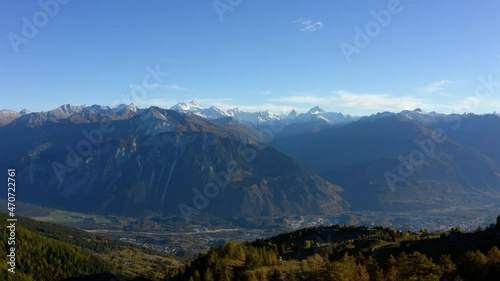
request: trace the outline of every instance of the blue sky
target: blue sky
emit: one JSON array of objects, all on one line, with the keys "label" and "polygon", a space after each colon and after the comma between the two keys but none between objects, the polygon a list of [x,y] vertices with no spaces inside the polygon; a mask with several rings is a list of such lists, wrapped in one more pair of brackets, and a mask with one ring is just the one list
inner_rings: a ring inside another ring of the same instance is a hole
[{"label": "blue sky", "polygon": [[[453,112],[492,112],[500,108],[500,78],[500,16],[500,3],[494,0],[476,1],[411,1],[407,0],[361,1],[294,0],[284,1],[254,0],[227,0],[205,1],[183,0],[157,1],[61,1],[52,0],[30,1],[3,0],[0,4],[0,76],[2,99],[0,108],[42,110],[48,110],[65,103],[106,105],[133,102],[140,107],[155,105],[169,107],[177,102],[195,99],[203,105],[214,105],[225,108],[238,106],[243,109],[287,112],[293,108],[301,112],[318,104],[326,110],[355,114],[368,114],[386,110],[395,111],[419,107],[426,111]],[[356,26],[370,39],[368,44],[355,44]],[[357,51],[346,57],[341,46],[350,46]],[[162,74],[153,80],[148,69],[158,69]],[[480,77],[490,81],[490,87],[481,86]],[[372,12],[389,16],[377,21]],[[27,26],[32,24],[37,29],[33,32]],[[50,10],[42,8],[48,2]]]}]

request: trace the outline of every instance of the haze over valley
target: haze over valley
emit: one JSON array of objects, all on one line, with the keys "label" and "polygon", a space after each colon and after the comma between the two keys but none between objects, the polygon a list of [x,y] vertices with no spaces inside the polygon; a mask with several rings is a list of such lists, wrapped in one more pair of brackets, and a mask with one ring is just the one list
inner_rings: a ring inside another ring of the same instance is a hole
[{"label": "haze over valley", "polygon": [[500,3],[494,0],[474,1],[431,0],[341,1],[267,1],[263,0],[161,1],[128,1],[6,0],[0,2],[0,156],[0,218],[3,230],[0,234],[0,279],[12,281],[277,281],[495,281],[500,275],[500,40],[498,33]]}]

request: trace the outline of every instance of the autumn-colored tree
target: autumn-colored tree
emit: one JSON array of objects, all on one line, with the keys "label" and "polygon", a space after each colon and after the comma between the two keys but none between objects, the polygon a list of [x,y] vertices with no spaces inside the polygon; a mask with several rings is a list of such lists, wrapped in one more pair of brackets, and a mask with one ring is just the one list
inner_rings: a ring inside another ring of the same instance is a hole
[{"label": "autumn-colored tree", "polygon": [[476,251],[474,252],[466,252],[462,259],[462,263],[459,269],[460,275],[467,280],[484,280],[487,275],[487,265],[488,261],[486,256],[480,251]]},{"label": "autumn-colored tree", "polygon": [[488,262],[489,265],[497,267],[500,266],[500,251],[497,246],[495,246],[489,250],[487,254],[487,258]]},{"label": "autumn-colored tree", "polygon": [[308,257],[306,261],[306,267],[304,271],[308,273],[310,277],[308,278],[311,280],[320,280],[324,277],[326,269],[326,264],[324,260],[320,255],[316,254],[315,255]]},{"label": "autumn-colored tree", "polygon": [[346,253],[340,261],[336,261],[332,262],[329,268],[328,273],[329,280],[333,280],[346,281],[353,280],[368,281],[370,277],[365,267],[357,264],[355,258]]},{"label": "autumn-colored tree", "polygon": [[283,270],[278,269],[274,269],[270,277],[270,281],[284,281],[284,275],[282,271]]},{"label": "autumn-colored tree", "polygon": [[204,275],[203,281],[214,281],[214,278],[212,272],[211,273],[210,269],[207,269]]},{"label": "autumn-colored tree", "polygon": [[443,278],[444,277],[449,280],[453,280],[457,273],[456,272],[457,268],[456,266],[452,260],[450,255],[442,255],[439,261],[439,265],[443,274]]},{"label": "autumn-colored tree", "polygon": [[193,276],[193,281],[201,281],[201,276],[198,270],[195,270]]},{"label": "autumn-colored tree", "polygon": [[377,260],[371,256],[366,260],[365,265],[365,266],[370,276],[370,280],[375,281],[384,281],[385,279],[382,269],[380,268],[378,263]]},{"label": "autumn-colored tree", "polygon": [[497,246],[494,246],[493,248],[489,250],[487,254],[488,268],[488,275],[487,279],[492,280],[494,280],[494,278],[498,278],[499,275],[500,277],[500,251]]}]

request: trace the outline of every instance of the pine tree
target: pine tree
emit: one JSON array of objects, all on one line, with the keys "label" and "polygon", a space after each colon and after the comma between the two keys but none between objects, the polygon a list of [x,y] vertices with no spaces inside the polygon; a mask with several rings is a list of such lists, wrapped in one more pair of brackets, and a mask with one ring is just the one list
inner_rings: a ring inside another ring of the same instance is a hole
[{"label": "pine tree", "polygon": [[384,281],[385,279],[382,270],[381,270],[377,261],[377,260],[371,256],[366,260],[365,265],[365,266],[370,276],[370,280],[375,281]]},{"label": "pine tree", "polygon": [[201,281],[201,276],[198,270],[195,270],[193,274],[193,278],[194,280],[192,281]]},{"label": "pine tree", "polygon": [[390,255],[388,261],[388,268],[385,276],[387,281],[397,281],[401,280],[400,275],[400,273],[398,267],[398,263],[394,256],[392,255]]},{"label": "pine tree", "polygon": [[207,269],[204,275],[204,279],[202,280],[207,281],[214,281],[214,278],[212,272],[211,273],[210,269],[207,268]]}]

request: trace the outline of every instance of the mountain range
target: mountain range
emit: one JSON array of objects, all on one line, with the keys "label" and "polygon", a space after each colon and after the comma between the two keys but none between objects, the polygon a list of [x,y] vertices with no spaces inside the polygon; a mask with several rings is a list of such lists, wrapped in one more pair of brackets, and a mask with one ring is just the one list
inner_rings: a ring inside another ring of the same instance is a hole
[{"label": "mountain range", "polygon": [[[330,112],[326,112],[318,106],[311,108],[308,112],[299,114],[293,109],[288,115],[282,114],[275,114],[269,111],[247,112],[237,108],[222,110],[212,106],[207,108],[202,106],[194,100],[188,103],[179,103],[169,108],[180,113],[193,114],[210,120],[226,117],[231,117],[242,122],[255,125],[263,125],[277,121],[291,123],[305,123],[315,121],[323,122],[330,125],[337,124],[345,124],[359,119],[358,116],[345,115],[341,113]],[[19,112],[11,110],[0,110],[0,126],[6,125],[16,119],[27,120],[37,116],[41,116],[43,122],[47,120],[56,121],[64,120],[73,115],[73,122],[89,122],[96,121],[100,117],[105,117],[112,120],[128,118],[135,114],[142,112],[145,109],[139,109],[133,104],[128,105],[104,106],[94,105],[90,106],[86,105],[78,106],[67,104],[52,110],[44,112],[32,112],[26,109]]]},{"label": "mountain range", "polygon": [[270,146],[260,143],[256,137],[234,122],[217,122],[192,114],[183,114],[176,111],[153,107],[138,111],[134,106],[123,106],[114,108],[93,106],[88,107],[63,106],[53,111],[22,115],[7,125],[0,128],[2,154],[1,165],[18,169],[18,184],[23,187],[16,196],[29,202],[71,210],[132,215],[163,214],[181,214],[189,216],[200,212],[217,215],[256,215],[337,214],[347,209],[348,205],[338,194],[341,188],[323,179],[297,160]]},{"label": "mountain range", "polygon": [[455,114],[449,115],[425,112],[417,110],[398,113],[385,112],[362,118],[358,121],[345,126],[335,127],[316,133],[274,139],[272,145],[296,157],[323,177],[344,187],[343,195],[355,210],[388,210],[433,209],[444,208],[455,205],[478,205],[492,203],[499,199],[500,185],[500,117],[494,114],[482,115],[467,114],[459,115]]},{"label": "mountain range", "polygon": [[427,113],[419,109],[402,111],[398,113],[386,112],[360,117],[325,111],[318,106],[304,113],[274,114],[269,111],[245,112],[238,108],[226,110],[202,106],[193,101],[175,105],[169,109],[154,107],[139,109],[135,105],[101,106],[83,106],[65,105],[46,112],[0,110],[0,146],[2,150],[1,166],[18,168],[21,199],[30,202],[69,210],[132,215],[165,214],[194,214],[264,216],[307,214],[336,215],[349,210],[396,210],[440,208],[452,205],[484,205],[500,200],[500,117],[495,114],[453,114]]}]

